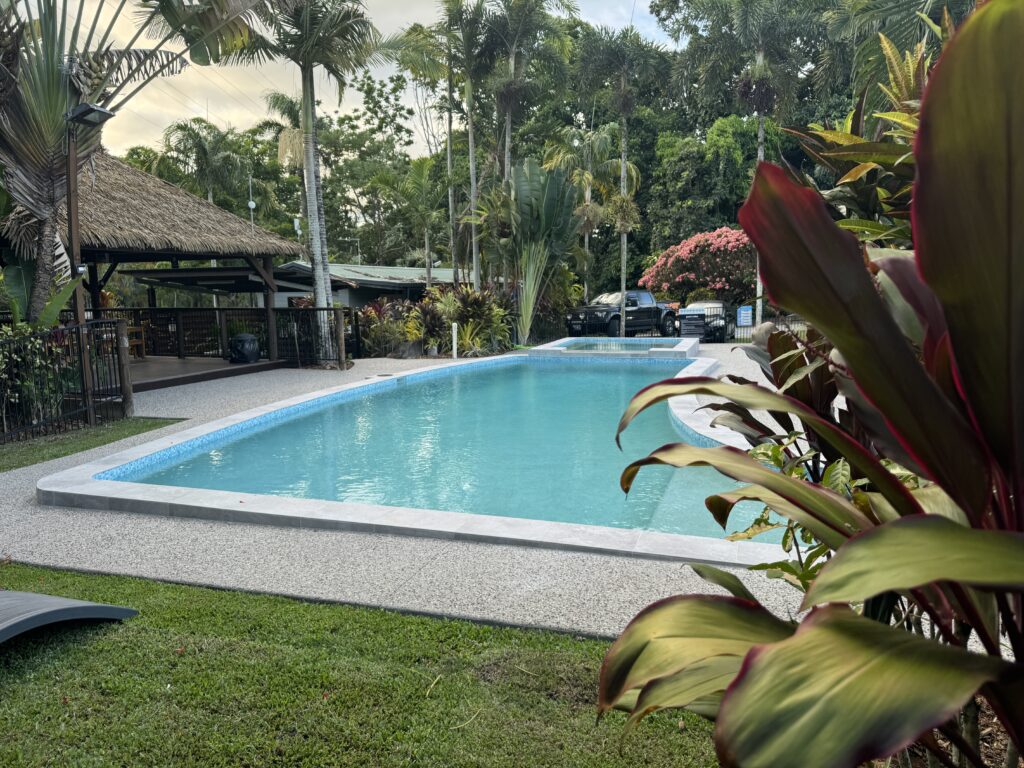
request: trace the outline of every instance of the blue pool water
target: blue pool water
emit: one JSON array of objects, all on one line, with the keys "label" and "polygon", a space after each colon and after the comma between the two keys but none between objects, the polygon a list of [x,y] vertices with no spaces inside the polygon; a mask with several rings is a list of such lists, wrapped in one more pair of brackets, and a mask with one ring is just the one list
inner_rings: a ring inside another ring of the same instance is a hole
[{"label": "blue pool water", "polygon": [[[721,537],[725,535],[703,506],[706,495],[736,488],[736,483],[708,468],[673,469],[657,467],[643,469],[628,498],[618,489],[619,474],[629,462],[666,443],[680,441],[663,404],[641,415],[623,435],[623,452],[614,443],[615,426],[630,397],[646,385],[677,374],[681,361],[613,360],[542,360],[520,357],[485,365],[392,380],[368,393],[326,398],[289,416],[201,441],[196,450],[116,469],[110,478],[145,483],[483,514]],[[743,528],[758,510],[755,506],[744,514],[737,509],[733,529]]]}]

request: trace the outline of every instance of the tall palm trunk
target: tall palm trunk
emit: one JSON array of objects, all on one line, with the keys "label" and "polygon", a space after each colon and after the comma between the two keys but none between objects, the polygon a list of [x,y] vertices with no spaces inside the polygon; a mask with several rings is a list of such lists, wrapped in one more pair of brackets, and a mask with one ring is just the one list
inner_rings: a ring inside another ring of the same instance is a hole
[{"label": "tall palm trunk", "polygon": [[[590,226],[588,221],[583,232],[584,242],[584,251],[585,255],[583,269],[584,304],[589,304],[589,264],[591,256],[590,253]],[[585,209],[590,216],[590,206],[592,202],[592,189],[591,185],[587,184],[584,191],[585,201]]]},{"label": "tall palm trunk", "polygon": [[449,224],[449,245],[453,271],[453,285],[457,286],[459,282],[459,267],[456,250],[455,195],[453,176],[454,165],[453,160],[453,110],[452,106],[454,99],[454,77],[450,44],[448,50],[447,75],[447,90],[448,100],[446,113],[447,128],[446,159]]},{"label": "tall palm trunk", "polygon": [[[478,190],[474,117],[474,98],[472,81],[467,77],[465,88],[465,96],[467,116],[467,127],[469,150],[470,184],[470,203],[471,215],[475,216],[478,205]],[[472,275],[473,289],[478,292],[481,288],[480,277],[480,251],[477,225],[474,221],[471,225],[472,257]]]},{"label": "tall palm trunk", "polygon": [[[620,336],[626,337],[626,282],[627,260],[627,242],[628,234],[624,227],[620,233]],[[624,113],[620,119],[620,195],[624,201],[628,193],[627,178],[627,161],[628,123]]]},{"label": "tall palm trunk", "polygon": [[[755,269],[755,289],[756,293],[755,300],[755,326],[761,325],[763,320],[763,286],[760,275],[760,265],[758,256]],[[757,151],[757,160],[758,164],[762,163],[765,158],[765,131],[766,119],[765,115],[759,113],[758,118]]]},{"label": "tall palm trunk", "polygon": [[327,302],[323,268],[324,258],[319,207],[316,203],[317,195],[315,172],[318,162],[314,132],[315,118],[314,100],[315,92],[313,67],[302,67],[302,123],[304,154],[304,177],[307,205],[311,265],[314,289],[314,299],[317,307],[327,307]]},{"label": "tall palm trunk", "polygon": [[54,258],[57,226],[55,214],[41,221],[35,247],[35,273],[27,311],[27,320],[34,321],[41,315],[49,301],[54,278]]},{"label": "tall palm trunk", "polygon": [[[505,135],[504,156],[503,180],[507,182],[511,179],[511,160],[512,154],[511,150],[512,134],[512,106],[510,101],[505,107],[504,124]],[[513,52],[509,57],[509,76],[510,82],[514,83],[515,79],[515,70],[516,58]]]},{"label": "tall palm trunk", "polygon": [[314,167],[314,180],[316,191],[317,213],[320,224],[320,235],[322,259],[321,263],[326,301],[326,306],[333,306],[333,295],[331,289],[331,275],[329,263],[329,253],[327,241],[327,233],[323,191],[319,158],[318,132],[316,125],[315,101],[313,107],[313,134],[314,152],[316,160]]}]

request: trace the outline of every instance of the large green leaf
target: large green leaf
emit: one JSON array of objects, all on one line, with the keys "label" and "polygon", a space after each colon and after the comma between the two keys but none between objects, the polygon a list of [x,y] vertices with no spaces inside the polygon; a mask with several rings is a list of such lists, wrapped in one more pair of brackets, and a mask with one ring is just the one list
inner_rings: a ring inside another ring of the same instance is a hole
[{"label": "large green leaf", "polygon": [[27,316],[27,312],[34,275],[34,264],[30,262],[15,262],[3,268],[3,284],[4,290],[11,303],[11,307],[16,323]]},{"label": "large green leaf", "polygon": [[632,399],[619,423],[619,435],[638,413],[656,403],[679,395],[704,395],[725,398],[746,408],[789,413],[796,416],[868,478],[902,515],[918,514],[922,511],[907,488],[858,442],[831,421],[821,416],[796,399],[758,387],[736,385],[709,378],[689,378],[664,381],[645,388]]},{"label": "large green leaf", "polygon": [[34,326],[41,328],[50,328],[58,323],[60,312],[68,303],[79,284],[84,279],[80,276],[64,284],[51,298],[33,323]]},{"label": "large green leaf", "polygon": [[976,587],[1024,589],[1024,534],[966,528],[938,515],[926,515],[897,520],[856,537],[844,544],[819,574],[805,598],[804,608],[824,603],[860,601],[887,591],[912,589],[937,581],[961,582]]},{"label": "large green leaf", "polygon": [[691,564],[691,569],[704,580],[723,588],[736,597],[754,602],[758,602],[754,596],[734,573],[706,564]]},{"label": "large green leaf", "polygon": [[813,611],[791,638],[752,650],[722,703],[717,721],[715,739],[720,762],[727,768],[853,768],[907,746],[927,730],[948,721],[981,686],[1011,674],[1012,667],[1001,660],[956,649],[854,614],[846,608],[834,606]]},{"label": "large green leaf", "polygon": [[659,464],[678,467],[701,465],[712,466],[721,473],[740,481],[754,484],[771,491],[802,510],[839,536],[848,537],[872,527],[873,523],[848,500],[819,485],[812,484],[768,468],[745,453],[732,448],[699,448],[683,444],[669,444],[655,451],[647,457],[631,464],[623,472],[620,485],[627,493],[640,467]]},{"label": "large green leaf", "polygon": [[599,712],[607,711],[629,691],[642,687],[652,680],[672,674],[708,658],[725,655],[743,657],[753,645],[775,642],[789,636],[794,626],[776,618],[758,604],[737,598],[701,595],[688,595],[668,598],[650,605],[635,617],[607,652],[600,673]]},{"label": "large green leaf", "polygon": [[914,235],[921,272],[942,303],[952,342],[959,385],[994,456],[1016,480],[1017,488],[1024,487],[1024,228],[1021,205],[1024,200],[1024,66],[1024,4],[1011,0],[994,0],[984,5],[957,33],[933,74],[924,103],[917,145],[919,172],[914,191]]},{"label": "large green leaf", "polygon": [[976,436],[959,410],[950,402],[920,364],[916,354],[889,313],[870,276],[855,237],[836,227],[817,192],[792,183],[781,168],[763,163],[758,168],[750,196],[740,212],[740,222],[758,248],[762,278],[774,303],[801,315],[834,344],[866,399],[880,412],[904,449],[974,517],[979,519],[990,492],[988,464]]},{"label": "large green leaf", "polygon": [[799,505],[792,503],[779,495],[759,486],[746,486],[737,490],[710,496],[705,501],[706,507],[722,528],[726,529],[729,517],[735,505],[745,501],[758,501],[780,515],[806,528],[819,540],[833,549],[837,549],[853,534],[848,531],[838,531],[831,523],[827,524],[820,519],[818,515],[809,512]]},{"label": "large green leaf", "polygon": [[626,727],[627,734],[642,718],[656,711],[668,708],[687,708],[695,702],[703,700],[710,696],[724,693],[741,669],[743,657],[736,655],[723,655],[704,659],[674,673],[651,681],[640,692]]}]

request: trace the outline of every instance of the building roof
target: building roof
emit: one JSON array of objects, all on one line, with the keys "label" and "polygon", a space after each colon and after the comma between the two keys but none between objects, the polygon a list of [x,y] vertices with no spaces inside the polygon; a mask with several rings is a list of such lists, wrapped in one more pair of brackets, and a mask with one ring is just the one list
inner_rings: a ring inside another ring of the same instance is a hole
[{"label": "building roof", "polygon": [[[142,252],[187,258],[264,256],[297,257],[304,253],[301,245],[257,227],[254,232],[249,222],[157,177],[139,170],[103,152],[97,152],[84,166],[79,175],[79,210],[82,251]],[[66,237],[65,217],[62,210],[60,232]]]},{"label": "building roof", "polygon": [[[398,289],[426,286],[426,273],[424,267],[404,267],[331,263],[329,266],[332,277],[348,282],[359,288]],[[451,283],[454,278],[453,268],[432,268],[432,283]],[[296,261],[283,265],[281,269],[294,271],[298,273],[310,272],[310,264]]]}]

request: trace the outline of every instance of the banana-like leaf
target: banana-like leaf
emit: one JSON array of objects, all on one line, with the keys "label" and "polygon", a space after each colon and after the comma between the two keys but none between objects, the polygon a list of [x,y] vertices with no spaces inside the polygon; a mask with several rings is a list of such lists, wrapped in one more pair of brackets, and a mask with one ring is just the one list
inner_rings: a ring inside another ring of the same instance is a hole
[{"label": "banana-like leaf", "polygon": [[26,317],[27,313],[34,273],[34,267],[33,263],[15,262],[3,268],[3,282],[4,290],[10,301],[15,323],[19,322]]},{"label": "banana-like leaf", "polygon": [[759,602],[735,574],[706,564],[693,564],[689,567],[704,580],[721,587],[730,592],[733,596],[753,602]]},{"label": "banana-like leaf", "polygon": [[808,529],[818,540],[837,550],[852,534],[838,531],[798,505],[762,487],[756,486],[747,486],[741,489],[708,497],[705,502],[707,508],[718,523],[725,529],[731,512],[735,505],[744,501],[758,501],[780,515]]},{"label": "banana-like leaf", "polygon": [[836,186],[854,182],[862,178],[868,173],[873,170],[881,170],[882,166],[873,162],[860,163],[848,172],[836,182]]},{"label": "banana-like leaf", "polygon": [[60,312],[67,304],[78,285],[84,279],[80,276],[63,285],[47,303],[39,315],[33,323],[34,326],[41,328],[50,328],[57,324]]},{"label": "banana-like leaf", "polygon": [[[805,513],[803,523],[809,518],[820,523],[815,530],[827,529],[834,533],[829,541],[835,541],[836,537],[846,538],[872,527],[874,523],[845,498],[824,488],[767,468],[744,452],[729,447],[715,448],[698,448],[683,444],[669,444],[655,451],[647,457],[631,464],[623,472],[620,485],[627,493],[640,467],[659,464],[677,467],[700,465],[712,466],[723,474],[739,481],[755,484],[775,493]],[[708,502],[711,509],[711,497]]]},{"label": "banana-like leaf", "polygon": [[914,589],[938,581],[952,581],[983,588],[1024,589],[1024,534],[967,528],[938,515],[926,515],[897,520],[855,537],[843,545],[819,574],[805,598],[803,608],[830,602],[859,602],[884,592]]},{"label": "banana-like leaf", "polygon": [[924,104],[918,141],[919,171],[914,190],[914,234],[920,272],[941,301],[949,328],[958,383],[992,454],[1019,488],[1024,487],[1024,408],[1021,403],[1024,386],[1024,244],[1024,218],[1020,215],[1024,194],[1024,76],[1024,4],[1010,0],[994,0],[981,7],[957,34],[934,72]]},{"label": "banana-like leaf", "polygon": [[626,735],[645,717],[658,710],[670,708],[687,708],[695,702],[716,694],[724,693],[741,669],[743,656],[726,655],[707,658],[674,673],[654,680],[644,686],[640,693],[625,727]]},{"label": "banana-like leaf", "polygon": [[870,276],[855,238],[836,227],[817,192],[792,183],[782,168],[762,163],[758,168],[750,196],[740,212],[740,222],[757,247],[763,280],[774,303],[800,314],[834,344],[866,398],[884,417],[887,425],[903,447],[927,472],[929,478],[941,483],[974,518],[980,519],[990,490],[988,462],[972,428],[927,373],[886,308]]},{"label": "banana-like leaf", "polygon": [[877,163],[894,172],[901,171],[909,175],[913,175],[914,159],[910,145],[898,144],[891,142],[865,142],[858,144],[851,144],[821,153],[826,157],[854,164]]},{"label": "banana-like leaf", "polygon": [[651,681],[677,672],[705,659],[725,655],[742,657],[755,645],[777,642],[793,634],[793,625],[778,619],[758,604],[738,598],[702,595],[687,595],[668,598],[650,605],[634,618],[608,650],[601,668],[598,707],[603,714],[629,692],[642,687]]},{"label": "banana-like leaf", "polygon": [[619,423],[618,435],[624,430],[638,413],[656,403],[678,395],[705,395],[725,398],[746,408],[788,413],[796,416],[870,480],[900,513],[906,515],[919,514],[923,511],[905,486],[859,443],[829,420],[821,416],[796,399],[757,387],[728,384],[715,379],[695,377],[663,381],[645,388],[632,399]]},{"label": "banana-like leaf", "polygon": [[1012,667],[1002,660],[953,648],[854,614],[842,606],[814,610],[791,638],[752,650],[738,676],[728,691],[719,710],[715,738],[719,759],[724,768],[854,768],[876,758],[884,757],[914,742],[922,733],[949,720],[982,685],[1012,675]]}]

